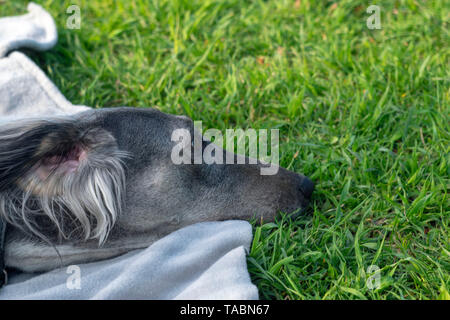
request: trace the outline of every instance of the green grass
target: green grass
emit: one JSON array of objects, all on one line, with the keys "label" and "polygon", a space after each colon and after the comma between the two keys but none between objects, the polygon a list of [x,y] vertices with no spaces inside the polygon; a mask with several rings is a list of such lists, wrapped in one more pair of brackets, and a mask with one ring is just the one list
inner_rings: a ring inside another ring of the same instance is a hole
[{"label": "green grass", "polygon": [[[149,1],[130,0],[122,1],[78,0],[68,1],[39,1],[56,19],[60,37],[58,45],[47,53],[28,53],[44,70],[70,101],[98,108],[116,106],[155,107],[165,112],[187,115],[203,122],[203,128],[280,128],[280,164],[310,177],[318,184],[310,210],[294,222],[281,218],[276,223],[254,224],[255,238],[247,261],[252,279],[259,289],[261,298],[278,299],[450,299],[449,198],[449,97],[449,31],[450,5],[449,1],[349,1],[284,1],[209,0]],[[80,4],[82,19],[80,31],[66,29],[66,8],[71,4]],[[371,4],[380,4],[382,30],[368,30],[366,8]],[[25,13],[25,1],[7,1],[0,5],[0,16]],[[376,264],[381,270],[381,286],[373,291],[366,286],[367,268]]]}]

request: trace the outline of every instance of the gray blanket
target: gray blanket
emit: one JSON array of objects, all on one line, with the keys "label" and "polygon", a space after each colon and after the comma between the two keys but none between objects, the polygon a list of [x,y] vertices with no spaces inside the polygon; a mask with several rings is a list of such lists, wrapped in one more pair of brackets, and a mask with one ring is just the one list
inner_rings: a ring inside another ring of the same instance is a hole
[{"label": "gray blanket", "polygon": [[[19,273],[10,276],[8,285],[0,290],[0,299],[258,299],[258,289],[252,284],[247,270],[246,257],[252,238],[252,232],[250,224],[244,221],[228,221],[199,223],[179,230],[161,239],[146,249],[133,251],[116,258],[93,263],[65,267],[42,274],[29,274]],[[46,50],[52,47],[57,41],[56,27],[50,15],[38,5],[31,3],[28,7],[29,14],[16,17],[0,18],[0,124],[17,118],[76,113],[85,110],[86,106],[74,106],[66,99],[40,69],[22,53],[12,50],[24,47],[40,50]]]}]

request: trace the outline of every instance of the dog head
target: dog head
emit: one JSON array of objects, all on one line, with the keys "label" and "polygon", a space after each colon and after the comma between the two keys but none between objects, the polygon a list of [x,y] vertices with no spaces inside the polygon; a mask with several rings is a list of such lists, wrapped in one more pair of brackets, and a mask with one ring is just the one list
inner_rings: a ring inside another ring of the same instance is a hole
[{"label": "dog head", "polygon": [[[176,229],[196,222],[217,220],[261,218],[270,222],[279,211],[290,212],[306,206],[313,190],[313,184],[308,178],[281,168],[275,175],[261,175],[260,170],[265,164],[174,164],[171,158],[173,148],[172,133],[177,129],[185,129],[196,135],[192,121],[188,118],[166,114],[152,109],[115,108],[88,111],[74,116],[42,120],[26,120],[1,126],[0,131],[0,215],[14,226],[34,235],[52,242],[91,240],[103,242],[136,234],[156,234],[162,236]],[[225,157],[228,152],[220,149]],[[208,146],[207,140],[202,147]]]}]

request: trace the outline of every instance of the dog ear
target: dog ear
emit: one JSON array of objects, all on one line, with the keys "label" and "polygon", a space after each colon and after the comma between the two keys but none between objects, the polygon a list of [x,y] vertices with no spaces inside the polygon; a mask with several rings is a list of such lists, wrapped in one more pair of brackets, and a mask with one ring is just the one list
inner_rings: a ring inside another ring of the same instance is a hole
[{"label": "dog ear", "polygon": [[[64,219],[77,222],[76,229],[83,233],[85,239],[99,238],[100,243],[104,241],[121,209],[125,185],[125,172],[122,160],[129,155],[118,150],[116,139],[107,131],[98,127],[86,126],[69,118],[61,120],[29,121],[13,124],[0,128],[0,213],[10,222],[18,226],[25,224],[35,234],[43,237],[32,221],[38,212],[49,219],[65,238]],[[69,230],[70,235],[74,232]]]},{"label": "dog ear", "polygon": [[0,129],[0,192],[9,188],[16,184],[19,179],[25,176],[39,163],[50,157],[58,155],[62,155],[70,149],[76,139],[77,131],[76,127],[68,122],[44,121],[29,121],[23,120],[11,124],[5,125]]}]

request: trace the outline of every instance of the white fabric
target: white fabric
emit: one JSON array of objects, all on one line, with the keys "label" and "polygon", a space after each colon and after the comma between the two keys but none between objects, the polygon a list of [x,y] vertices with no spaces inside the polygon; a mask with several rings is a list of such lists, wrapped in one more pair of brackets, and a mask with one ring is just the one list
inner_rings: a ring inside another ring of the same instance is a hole
[{"label": "white fabric", "polygon": [[[146,249],[133,251],[116,258],[92,263],[79,265],[73,269],[62,268],[41,274],[16,274],[11,276],[8,285],[0,289],[0,299],[258,299],[258,289],[252,284],[247,270],[246,255],[252,239],[252,232],[250,224],[244,221],[228,221],[224,222],[205,222],[183,228],[161,239]],[[0,19],[0,124],[24,117],[43,117],[47,115],[70,114],[86,110],[89,107],[72,105],[36,65],[21,52],[12,52],[8,56],[2,57],[6,52],[24,46],[42,50],[51,48],[56,42],[56,29],[52,18],[46,11],[37,5],[31,3],[28,7],[30,14]],[[76,277],[79,271],[80,276],[79,289]]]},{"label": "white fabric", "polygon": [[[93,263],[78,265],[79,269],[63,268],[39,275],[21,274],[11,277],[9,284],[0,290],[0,299],[206,299],[258,299],[258,290],[250,281],[246,263],[246,252],[252,239],[251,225],[244,221],[227,221],[225,222],[204,222],[183,228],[161,239],[146,249],[133,251],[116,258]],[[80,281],[76,281],[78,273]]]},{"label": "white fabric", "polygon": [[14,17],[6,17],[1,19],[0,24],[0,30],[1,34],[0,41],[0,58],[6,55],[8,51],[23,47],[39,50],[46,50],[54,46],[57,41],[57,33],[55,24],[52,18],[43,8],[38,5],[30,2],[27,8],[29,13],[25,15]]}]

